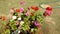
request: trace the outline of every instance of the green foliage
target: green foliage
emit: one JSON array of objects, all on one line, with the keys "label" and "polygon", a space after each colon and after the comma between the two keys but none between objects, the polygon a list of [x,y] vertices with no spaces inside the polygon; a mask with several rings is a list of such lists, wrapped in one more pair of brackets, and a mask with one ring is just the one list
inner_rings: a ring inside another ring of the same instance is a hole
[{"label": "green foliage", "polygon": [[15,25],[15,21],[14,20],[10,20],[10,26],[12,30],[16,30],[17,28]]},{"label": "green foliage", "polygon": [[8,28],[5,32],[5,34],[10,34],[10,30]]}]

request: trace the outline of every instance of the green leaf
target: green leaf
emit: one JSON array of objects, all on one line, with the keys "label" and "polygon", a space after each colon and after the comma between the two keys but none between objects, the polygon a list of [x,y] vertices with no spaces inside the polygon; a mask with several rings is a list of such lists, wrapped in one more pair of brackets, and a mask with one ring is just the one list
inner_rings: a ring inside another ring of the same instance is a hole
[{"label": "green leaf", "polygon": [[10,34],[10,30],[8,28],[5,33],[8,34]]}]

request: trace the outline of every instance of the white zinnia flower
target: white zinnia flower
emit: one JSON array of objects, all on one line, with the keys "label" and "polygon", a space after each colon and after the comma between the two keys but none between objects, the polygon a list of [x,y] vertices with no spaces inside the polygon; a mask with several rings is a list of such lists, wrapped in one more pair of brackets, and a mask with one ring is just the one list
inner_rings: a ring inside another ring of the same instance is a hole
[{"label": "white zinnia flower", "polygon": [[19,29],[18,33],[22,32],[20,31]]},{"label": "white zinnia flower", "polygon": [[34,28],[32,28],[31,31],[32,33],[34,30]]},{"label": "white zinnia flower", "polygon": [[21,20],[21,17],[19,17],[18,20]]},{"label": "white zinnia flower", "polygon": [[23,25],[24,23],[24,21],[22,21],[21,20],[20,25]]},{"label": "white zinnia flower", "polygon": [[13,15],[12,19],[16,19],[18,17],[14,16]]}]

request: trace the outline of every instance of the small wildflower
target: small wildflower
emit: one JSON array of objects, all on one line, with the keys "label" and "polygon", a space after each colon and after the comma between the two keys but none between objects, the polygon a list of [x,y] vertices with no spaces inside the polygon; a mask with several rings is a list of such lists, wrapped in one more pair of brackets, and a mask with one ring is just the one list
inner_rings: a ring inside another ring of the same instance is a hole
[{"label": "small wildflower", "polygon": [[10,13],[12,13],[13,15],[14,11],[13,9],[12,9],[10,9]]},{"label": "small wildflower", "polygon": [[24,23],[24,21],[22,21],[21,20],[20,25],[23,25]]},{"label": "small wildflower", "polygon": [[17,18],[16,16],[12,16],[12,18],[13,20]]},{"label": "small wildflower", "polygon": [[34,16],[34,13],[31,13],[31,16]]},{"label": "small wildflower", "polygon": [[22,1],[20,3],[21,5],[25,5],[23,4],[26,2]]},{"label": "small wildflower", "polygon": [[28,16],[29,14],[29,12],[25,12],[27,13],[24,15]]},{"label": "small wildflower", "polygon": [[24,8],[20,8],[20,12],[24,12]]},{"label": "small wildflower", "polygon": [[51,11],[47,10],[46,11],[47,15],[50,16],[51,15]]},{"label": "small wildflower", "polygon": [[38,11],[39,9],[39,7],[37,6],[31,6],[31,9],[35,10],[33,11]]},{"label": "small wildflower", "polygon": [[34,21],[34,25],[38,27],[40,27],[40,25],[38,21]]},{"label": "small wildflower", "polygon": [[8,19],[4,16],[2,16],[2,20],[4,21]]},{"label": "small wildflower", "polygon": [[52,11],[52,7],[47,7],[46,10]]},{"label": "small wildflower", "polygon": [[18,20],[21,20],[21,17],[19,17]]},{"label": "small wildflower", "polygon": [[32,33],[34,30],[34,28],[32,28],[31,31]]},{"label": "small wildflower", "polygon": [[17,11],[19,14],[20,10],[21,9],[16,9],[16,13]]}]

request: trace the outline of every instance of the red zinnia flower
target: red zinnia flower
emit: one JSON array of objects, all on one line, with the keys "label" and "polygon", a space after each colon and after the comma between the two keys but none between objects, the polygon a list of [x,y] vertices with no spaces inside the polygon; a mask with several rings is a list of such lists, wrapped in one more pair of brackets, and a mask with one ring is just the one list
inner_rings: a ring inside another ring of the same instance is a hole
[{"label": "red zinnia flower", "polygon": [[52,11],[52,7],[47,7],[46,10]]},{"label": "red zinnia flower", "polygon": [[35,11],[39,10],[39,7],[37,6],[31,6],[31,8]]},{"label": "red zinnia flower", "polygon": [[45,12],[44,11],[43,16],[47,16],[47,13]]},{"label": "red zinnia flower", "polygon": [[34,16],[34,13],[31,13],[31,16]]},{"label": "red zinnia flower", "polygon": [[43,16],[48,16],[46,15],[50,16],[51,15],[52,7],[47,7],[45,13],[44,11]]}]

